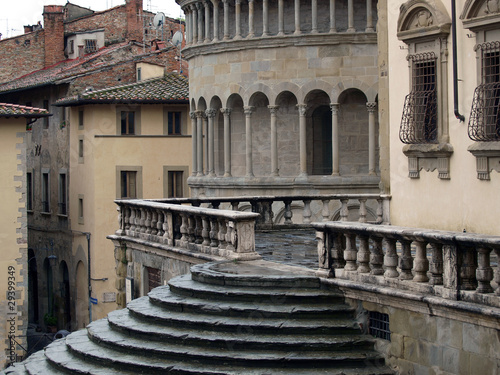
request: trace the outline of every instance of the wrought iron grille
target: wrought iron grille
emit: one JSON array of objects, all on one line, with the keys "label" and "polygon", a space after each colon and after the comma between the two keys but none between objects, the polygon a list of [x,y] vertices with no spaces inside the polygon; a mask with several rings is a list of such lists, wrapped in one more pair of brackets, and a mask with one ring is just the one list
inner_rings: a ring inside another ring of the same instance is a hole
[{"label": "wrought iron grille", "polygon": [[500,104],[500,41],[484,43],[476,46],[474,50],[481,50],[481,84],[475,89],[473,99],[471,113],[468,125],[468,132],[469,138],[475,141],[496,141],[500,140],[500,112],[499,108]]},{"label": "wrought iron grille", "polygon": [[390,341],[390,337],[389,318],[388,314],[385,314],[374,311],[369,311],[369,333],[375,337],[384,339]]},{"label": "wrought iron grille", "polygon": [[436,55],[432,52],[420,54],[411,55],[407,58],[412,62],[412,90],[406,97],[402,117],[400,129],[400,140],[405,144],[433,143],[437,141],[437,109],[436,66]]}]

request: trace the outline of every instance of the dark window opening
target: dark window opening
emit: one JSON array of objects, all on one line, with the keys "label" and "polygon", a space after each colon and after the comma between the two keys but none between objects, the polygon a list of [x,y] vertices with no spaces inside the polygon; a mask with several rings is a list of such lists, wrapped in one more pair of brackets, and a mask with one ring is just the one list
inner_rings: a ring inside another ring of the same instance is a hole
[{"label": "dark window opening", "polygon": [[97,51],[97,44],[95,39],[86,39],[85,42],[85,53],[92,53]]},{"label": "dark window opening", "polygon": [[63,215],[67,215],[67,191],[66,174],[62,173],[59,177],[59,185],[60,183],[59,190],[59,214]]},{"label": "dark window opening", "polygon": [[148,292],[157,287],[162,285],[161,282],[161,270],[159,269],[154,268],[150,267],[144,267],[147,269],[148,279]]},{"label": "dark window opening", "polygon": [[313,160],[312,175],[330,175],[332,172],[332,114],[331,109],[327,106],[320,106],[314,111],[312,116],[313,126]]},{"label": "dark window opening", "polygon": [[27,172],[27,210],[29,211],[33,210],[33,179],[32,174],[31,172]]},{"label": "dark window opening", "polygon": [[168,197],[171,198],[178,198],[183,197],[183,172],[181,171],[168,171]]},{"label": "dark window opening", "polygon": [[390,341],[389,317],[389,315],[373,311],[369,311],[369,333],[374,336],[378,338],[384,339]]},{"label": "dark window opening", "polygon": [[181,112],[168,112],[168,134],[171,135],[181,135]]},{"label": "dark window opening", "polygon": [[50,199],[50,192],[49,177],[49,173],[43,173],[42,176],[42,212],[46,213],[50,212],[50,207],[49,203]]},{"label": "dark window opening", "polygon": [[121,198],[130,198],[134,199],[137,198],[137,188],[136,184],[137,172],[133,171],[120,171],[121,187]]},{"label": "dark window opening", "polygon": [[[44,117],[43,120],[43,127],[44,129],[48,129],[49,125],[49,117]],[[43,108],[47,110],[48,112],[49,108],[49,102],[48,100],[44,100],[43,103]]]},{"label": "dark window opening", "polygon": [[135,133],[135,112],[133,111],[122,111],[121,114],[121,134],[124,135],[134,135]]}]

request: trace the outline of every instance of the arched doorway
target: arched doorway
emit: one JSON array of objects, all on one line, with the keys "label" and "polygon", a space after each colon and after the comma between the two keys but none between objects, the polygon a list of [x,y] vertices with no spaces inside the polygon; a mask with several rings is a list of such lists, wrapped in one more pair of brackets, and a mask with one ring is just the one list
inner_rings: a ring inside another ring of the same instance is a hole
[{"label": "arched doorway", "polygon": [[330,107],[325,105],[321,105],[313,111],[312,117],[313,139],[313,150],[312,173],[314,175],[330,175],[332,172],[332,115]]}]

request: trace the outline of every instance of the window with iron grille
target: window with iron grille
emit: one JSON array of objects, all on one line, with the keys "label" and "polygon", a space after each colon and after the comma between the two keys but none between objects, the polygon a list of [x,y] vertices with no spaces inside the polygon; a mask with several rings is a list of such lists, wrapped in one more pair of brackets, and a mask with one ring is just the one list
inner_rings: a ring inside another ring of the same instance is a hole
[{"label": "window with iron grille", "polygon": [[95,39],[86,39],[85,42],[85,53],[92,53],[97,51],[97,44]]},{"label": "window with iron grille", "polygon": [[67,215],[67,184],[66,173],[60,173],[59,176],[59,203],[58,201],[59,209],[59,214],[62,215]]},{"label": "window with iron grille", "polygon": [[412,90],[406,97],[402,117],[400,129],[400,138],[403,143],[408,144],[433,143],[437,142],[437,91],[436,64],[437,58],[433,52],[411,55],[407,58],[411,61],[412,71],[411,70]]},{"label": "window with iron grille", "polygon": [[471,113],[468,125],[468,132],[469,138],[475,141],[496,141],[500,140],[500,113],[499,109],[500,103],[500,41],[478,44],[474,49],[480,53],[481,65],[481,84],[475,90],[473,98]]},{"label": "window with iron grille", "polygon": [[381,339],[390,340],[389,318],[388,314],[381,313],[374,311],[369,311],[369,333],[374,336]]}]

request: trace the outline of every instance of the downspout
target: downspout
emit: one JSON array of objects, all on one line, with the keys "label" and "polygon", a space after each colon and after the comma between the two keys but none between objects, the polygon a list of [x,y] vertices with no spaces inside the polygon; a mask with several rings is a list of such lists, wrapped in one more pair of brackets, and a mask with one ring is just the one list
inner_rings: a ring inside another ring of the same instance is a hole
[{"label": "downspout", "polygon": [[87,239],[88,247],[88,301],[89,321],[89,325],[92,321],[92,309],[91,296],[92,292],[91,279],[91,257],[90,238],[91,234],[87,232],[88,233],[85,233]]},{"label": "downspout", "polygon": [[465,117],[459,113],[458,104],[458,89],[457,56],[457,47],[456,24],[456,7],[455,0],[451,0],[452,24],[452,49],[453,71],[453,80],[454,102],[454,113],[456,117],[461,122],[465,122]]}]

